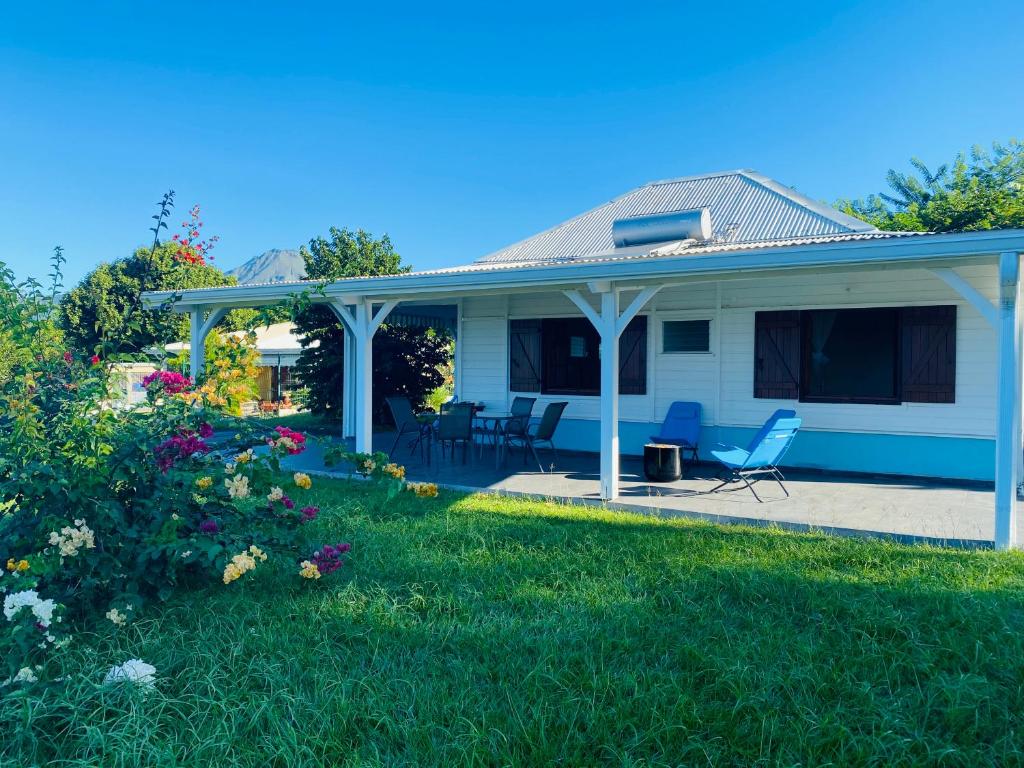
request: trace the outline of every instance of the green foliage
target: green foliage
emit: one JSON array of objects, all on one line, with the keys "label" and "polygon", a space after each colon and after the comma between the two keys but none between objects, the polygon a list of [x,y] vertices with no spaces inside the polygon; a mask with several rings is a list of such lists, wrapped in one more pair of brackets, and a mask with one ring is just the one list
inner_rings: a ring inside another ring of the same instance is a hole
[{"label": "green foliage", "polygon": [[[69,345],[74,349],[93,352],[105,341],[128,353],[142,353],[148,348],[188,339],[188,317],[161,309],[143,310],[140,305],[141,290],[176,290],[231,285],[235,284],[235,280],[212,265],[183,262],[176,258],[179,246],[170,241],[159,245],[153,253],[150,248],[139,248],[130,257],[99,265],[61,299],[62,324]],[[225,322],[230,326],[245,322],[245,318],[233,318],[229,315]]]},{"label": "green foliage", "polygon": [[[384,397],[394,394],[406,394],[417,404],[442,381],[443,375],[439,369],[450,356],[450,339],[429,329],[416,329],[384,325],[374,337],[374,414],[377,421],[385,418]],[[322,306],[310,306],[298,313],[296,323],[303,347],[294,373],[309,391],[307,405],[315,413],[335,419],[341,419],[342,407],[345,333],[340,323],[330,310]],[[306,277],[313,280],[331,280],[349,277],[391,275],[409,271],[387,236],[377,239],[365,231],[331,228],[329,239],[317,236],[299,250],[306,264]]]},{"label": "green foliage", "polygon": [[867,221],[883,230],[945,232],[1024,227],[1024,144],[1015,139],[1005,144],[994,143],[991,153],[975,146],[967,157],[960,153],[950,165],[943,165],[933,172],[920,159],[912,158],[911,163],[916,173],[907,174],[891,169],[886,176],[892,194],[883,193],[859,200],[840,200],[835,204],[837,209]]},{"label": "green foliage", "polygon": [[[309,590],[289,572],[257,571],[245,591],[215,584],[173,599],[127,631],[100,632],[68,648],[63,670],[68,682],[33,700],[0,700],[0,762],[14,766],[61,765],[401,766],[1014,766],[1024,761],[1024,558],[1018,553],[966,551],[684,521],[483,495],[419,499],[405,492],[384,505],[382,492],[366,483],[322,479],[309,495],[324,511],[310,529],[319,542],[351,537],[356,551],[348,577]],[[119,695],[98,685],[95,667],[140,657],[157,667],[156,688],[144,696]]]},{"label": "green foliage", "polygon": [[[45,603],[55,601],[58,613],[66,606],[70,623],[35,628],[35,643],[25,643],[24,608],[0,628],[0,654],[8,668],[0,681],[28,670],[32,676],[52,673],[62,635],[75,623],[93,621],[106,610],[111,621],[134,618],[147,602],[169,598],[176,586],[219,580],[236,557],[253,558],[251,547],[297,562],[302,517],[289,499],[256,505],[246,499],[265,494],[280,473],[280,457],[301,450],[302,436],[244,420],[230,421],[225,415],[251,357],[251,349],[230,341],[203,385],[197,390],[181,375],[162,371],[149,378],[147,407],[135,409],[112,408],[111,367],[123,356],[89,357],[66,349],[54,325],[54,291],[46,295],[33,284],[15,286],[6,267],[0,269],[0,319],[16,350],[0,392],[0,563],[25,561],[28,567],[3,577],[5,592]],[[213,420],[231,429],[216,445],[211,442]],[[248,445],[262,446],[258,454],[243,450]],[[221,453],[239,458],[226,463]]]}]

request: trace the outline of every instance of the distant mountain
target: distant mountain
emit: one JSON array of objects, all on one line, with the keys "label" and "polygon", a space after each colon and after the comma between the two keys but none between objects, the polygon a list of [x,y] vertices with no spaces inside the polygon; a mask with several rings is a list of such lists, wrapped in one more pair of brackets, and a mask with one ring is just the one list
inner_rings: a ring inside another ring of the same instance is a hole
[{"label": "distant mountain", "polygon": [[240,284],[268,283],[299,280],[303,279],[305,275],[305,264],[297,250],[283,249],[271,249],[260,254],[239,266],[228,271],[229,275],[235,276]]}]

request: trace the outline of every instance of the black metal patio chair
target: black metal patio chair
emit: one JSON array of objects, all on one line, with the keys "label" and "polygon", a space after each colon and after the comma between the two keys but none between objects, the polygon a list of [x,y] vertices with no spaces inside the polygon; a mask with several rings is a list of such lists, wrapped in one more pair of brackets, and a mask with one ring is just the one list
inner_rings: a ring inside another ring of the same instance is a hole
[{"label": "black metal patio chair", "polygon": [[428,437],[429,425],[424,424],[417,419],[409,399],[404,396],[392,396],[384,398],[394,421],[397,434],[389,452],[389,458],[393,455],[402,437],[406,435],[416,435],[409,443],[410,453],[414,452],[418,446],[422,452],[423,440]]},{"label": "black metal patio chair", "polygon": [[551,449],[554,461],[558,460],[557,450],[553,441],[553,437],[568,402],[555,402],[547,405],[538,424],[529,426],[520,434],[506,433],[505,438],[507,444],[511,447],[523,447],[524,464],[527,463],[528,454],[532,454],[541,472],[545,471],[537,452],[537,445],[544,443]]}]

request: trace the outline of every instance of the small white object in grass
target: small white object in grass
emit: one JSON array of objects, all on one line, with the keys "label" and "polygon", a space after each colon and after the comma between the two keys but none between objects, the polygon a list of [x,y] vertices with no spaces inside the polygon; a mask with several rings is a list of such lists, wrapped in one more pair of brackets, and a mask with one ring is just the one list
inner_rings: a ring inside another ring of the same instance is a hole
[{"label": "small white object in grass", "polygon": [[112,667],[108,672],[104,680],[107,685],[120,682],[132,682],[150,688],[154,686],[156,668],[138,659],[130,659],[121,665]]},{"label": "small white object in grass", "polygon": [[12,677],[7,679],[0,685],[5,686],[17,683],[30,683],[37,682],[38,678],[33,668],[27,666],[22,668]]}]

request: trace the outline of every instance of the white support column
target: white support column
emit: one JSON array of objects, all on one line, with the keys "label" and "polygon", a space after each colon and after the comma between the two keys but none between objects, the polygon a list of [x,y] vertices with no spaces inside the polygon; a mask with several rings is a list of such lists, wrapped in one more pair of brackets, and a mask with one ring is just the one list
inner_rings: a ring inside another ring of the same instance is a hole
[{"label": "white support column", "polygon": [[998,348],[998,372],[995,481],[995,548],[1008,549],[1017,544],[1016,505],[1018,454],[1021,450],[1019,401],[1020,397],[1020,327],[1018,309],[1018,297],[1020,286],[1020,257],[1016,252],[1000,253],[999,265]]},{"label": "white support column", "polygon": [[354,399],[355,379],[354,371],[355,365],[355,356],[354,352],[355,342],[353,335],[346,326],[344,336],[343,377],[343,411],[342,415],[343,429],[343,437],[355,437],[354,423],[355,415]]},{"label": "white support column", "polygon": [[601,294],[601,325],[598,329],[601,338],[600,347],[601,423],[601,450],[600,459],[601,495],[603,499],[614,500],[619,494],[620,457],[619,452],[619,335],[616,327],[618,319],[618,295],[613,289]]},{"label": "white support column", "polygon": [[199,307],[190,311],[190,375],[197,383],[204,372],[205,360],[205,341],[210,332],[224,317],[228,310],[224,308],[213,308],[204,319],[203,308]]},{"label": "white support column", "polygon": [[353,300],[354,307],[350,310],[341,299],[331,304],[333,310],[349,331],[351,338],[353,370],[351,391],[354,416],[353,423],[356,452],[372,453],[372,339],[377,329],[399,301],[389,300],[374,314],[372,301],[363,297],[358,297]]},{"label": "white support column", "polygon": [[619,437],[619,337],[628,324],[650,299],[657,293],[661,286],[643,287],[624,312],[619,314],[619,292],[613,284],[603,282],[589,284],[590,291],[601,296],[601,309],[598,313],[578,291],[567,289],[564,293],[594,325],[600,336],[600,390],[601,396],[600,471],[601,499],[614,500],[619,494],[620,460]]}]

